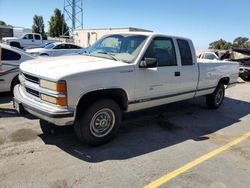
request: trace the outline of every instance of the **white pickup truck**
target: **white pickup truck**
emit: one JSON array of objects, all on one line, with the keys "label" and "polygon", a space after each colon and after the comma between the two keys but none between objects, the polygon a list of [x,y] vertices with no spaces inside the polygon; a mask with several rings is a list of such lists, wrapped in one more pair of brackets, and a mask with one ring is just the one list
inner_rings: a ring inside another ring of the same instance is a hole
[{"label": "white pickup truck", "polygon": [[2,38],[3,43],[7,44],[14,47],[27,49],[30,48],[40,47],[44,44],[53,41],[43,40],[43,39],[41,34],[35,33],[26,33],[28,34],[24,34],[21,38],[11,37],[6,37]]},{"label": "white pickup truck", "polygon": [[26,62],[20,65],[20,84],[14,88],[14,106],[21,113],[27,111],[43,120],[58,125],[65,125],[74,124],[75,132],[78,138],[85,143],[92,145],[100,145],[105,143],[114,137],[120,125],[122,112],[129,112],[192,98],[203,95],[206,96],[207,106],[214,109],[220,106],[224,97],[225,87],[235,85],[239,74],[239,67],[238,63],[217,62],[211,63],[201,62],[197,62],[194,48],[191,40],[183,38],[149,33],[128,33],[126,34],[118,34],[106,36],[98,41],[90,48],[88,53],[81,55],[60,57],[48,59],[39,59]]}]

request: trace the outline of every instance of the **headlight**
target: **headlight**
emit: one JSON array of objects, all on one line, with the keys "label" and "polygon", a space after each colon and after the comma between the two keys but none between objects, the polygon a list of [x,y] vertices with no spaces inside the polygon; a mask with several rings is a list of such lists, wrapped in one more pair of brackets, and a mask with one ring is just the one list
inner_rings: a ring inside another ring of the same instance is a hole
[{"label": "headlight", "polygon": [[40,80],[40,87],[48,89],[59,92],[66,92],[67,90],[66,82],[64,81],[62,81],[54,82],[41,79]]},{"label": "headlight", "polygon": [[48,102],[58,105],[63,106],[67,106],[67,97],[55,97],[44,94],[41,94],[41,99]]}]

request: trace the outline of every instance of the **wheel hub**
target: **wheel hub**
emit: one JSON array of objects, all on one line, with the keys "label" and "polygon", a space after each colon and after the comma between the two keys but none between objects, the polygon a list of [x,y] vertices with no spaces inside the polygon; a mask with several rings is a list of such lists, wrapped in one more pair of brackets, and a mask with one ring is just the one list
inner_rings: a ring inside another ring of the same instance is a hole
[{"label": "wheel hub", "polygon": [[115,123],[115,116],[114,112],[110,109],[106,108],[104,108],[95,113],[92,118],[90,124],[90,130],[93,135],[97,137],[103,137],[110,133],[113,128],[113,127]]},{"label": "wheel hub", "polygon": [[220,104],[223,98],[223,90],[222,89],[218,90],[218,91],[215,97],[215,101],[217,105]]}]

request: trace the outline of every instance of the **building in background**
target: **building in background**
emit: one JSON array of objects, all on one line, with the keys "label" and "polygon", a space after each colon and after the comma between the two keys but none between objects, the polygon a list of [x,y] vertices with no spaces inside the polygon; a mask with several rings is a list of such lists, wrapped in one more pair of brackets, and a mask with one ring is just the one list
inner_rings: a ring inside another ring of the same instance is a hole
[{"label": "building in background", "polygon": [[32,33],[32,29],[20,27],[13,27],[13,36],[19,38],[21,38],[24,34],[28,33]]},{"label": "building in background", "polygon": [[0,40],[4,37],[12,37],[21,38],[24,34],[28,33],[32,33],[32,29],[20,27],[7,26],[0,25]]},{"label": "building in background", "polygon": [[81,46],[86,48],[94,43],[99,39],[104,36],[110,34],[122,33],[129,32],[154,32],[149,30],[137,28],[128,27],[130,28],[109,28],[91,29],[80,29],[74,30],[73,35],[74,43]]},{"label": "building in background", "polygon": [[0,25],[0,40],[4,37],[13,37],[13,27],[12,26],[8,26]]}]

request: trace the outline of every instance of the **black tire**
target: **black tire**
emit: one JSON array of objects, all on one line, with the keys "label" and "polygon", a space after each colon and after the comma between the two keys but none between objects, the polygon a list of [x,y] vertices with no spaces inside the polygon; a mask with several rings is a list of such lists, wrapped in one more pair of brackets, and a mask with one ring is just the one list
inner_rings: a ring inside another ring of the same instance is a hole
[{"label": "black tire", "polygon": [[48,54],[42,53],[44,54],[40,54],[40,56],[50,56]]},{"label": "black tire", "polygon": [[248,81],[250,80],[250,76],[246,75],[241,75],[240,77],[243,79],[241,80]]},{"label": "black tire", "polygon": [[213,93],[206,96],[206,103],[208,108],[213,109],[217,109],[222,103],[224,98],[225,92],[225,88],[223,83],[219,83],[214,92]]},{"label": "black tire", "polygon": [[16,76],[12,81],[11,86],[10,90],[11,88],[11,93],[14,94],[14,87],[18,84],[20,83],[18,76]]},{"label": "black tire", "polygon": [[22,49],[21,48],[21,47],[20,43],[16,42],[12,42],[11,41],[10,46],[18,48]]},{"label": "black tire", "polygon": [[86,110],[79,112],[78,116],[74,125],[75,134],[79,140],[91,146],[97,146],[102,145],[114,138],[120,126],[121,118],[121,110],[118,104],[114,101],[110,99],[104,99],[93,103],[93,104],[89,105]]}]

